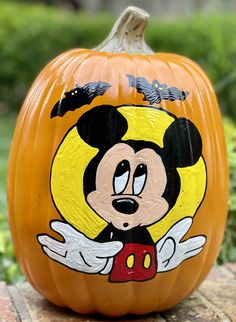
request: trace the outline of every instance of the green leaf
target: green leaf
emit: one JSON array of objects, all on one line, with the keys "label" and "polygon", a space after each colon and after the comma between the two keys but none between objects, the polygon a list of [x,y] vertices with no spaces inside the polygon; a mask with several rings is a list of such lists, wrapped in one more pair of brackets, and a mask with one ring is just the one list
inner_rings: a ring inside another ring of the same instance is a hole
[{"label": "green leaf", "polygon": [[0,232],[0,254],[4,254],[6,249],[5,240],[5,236],[3,232]]}]

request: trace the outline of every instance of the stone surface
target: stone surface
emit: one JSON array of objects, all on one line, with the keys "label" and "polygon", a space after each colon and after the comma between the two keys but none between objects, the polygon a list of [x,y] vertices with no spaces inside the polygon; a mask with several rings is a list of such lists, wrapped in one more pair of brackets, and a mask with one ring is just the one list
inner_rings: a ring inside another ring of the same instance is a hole
[{"label": "stone surface", "polygon": [[95,315],[91,316],[80,316],[67,309],[62,309],[53,305],[46,300],[39,294],[27,283],[19,284],[11,286],[7,286],[4,282],[0,282],[0,322],[32,322],[36,321],[43,322],[107,322],[111,321],[124,322],[178,322],[189,322],[193,321],[198,322],[215,322],[219,321],[226,322],[236,322],[236,263],[213,268],[205,281],[200,287],[198,291],[195,291],[192,295],[172,309],[160,314],[152,314],[145,316],[138,317],[128,316],[123,318],[113,319],[108,319],[102,316]]}]

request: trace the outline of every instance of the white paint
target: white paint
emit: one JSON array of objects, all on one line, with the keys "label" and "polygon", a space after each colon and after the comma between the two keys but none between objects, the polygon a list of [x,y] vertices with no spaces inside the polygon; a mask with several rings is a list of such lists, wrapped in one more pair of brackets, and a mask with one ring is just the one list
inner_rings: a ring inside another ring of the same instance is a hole
[{"label": "white paint", "polygon": [[139,195],[143,189],[145,184],[146,178],[146,174],[143,175],[138,177],[134,177],[133,190],[135,195]]},{"label": "white paint", "polygon": [[90,273],[102,273],[103,271],[108,274],[112,266],[113,257],[122,249],[123,245],[120,241],[114,241],[102,243],[96,242],[88,238],[68,224],[60,221],[55,221],[51,223],[51,228],[56,232],[63,236],[65,242],[58,241],[47,235],[38,236],[38,240],[42,246],[45,253],[52,259],[68,267],[81,272]]},{"label": "white paint", "polygon": [[189,217],[183,219],[174,225],[161,240],[158,241],[156,245],[158,266],[158,272],[163,272],[171,270],[175,268],[180,265],[183,261],[196,255],[201,252],[206,241],[206,236],[198,236],[192,237],[185,241],[181,241],[187,233],[192,225],[193,220]]},{"label": "white paint", "polygon": [[[63,236],[64,241],[59,241],[45,234],[38,236],[38,240],[42,247],[44,252],[52,259],[68,267],[81,272],[92,273],[109,274],[113,266],[113,258],[123,247],[123,243],[118,241],[113,241],[101,243],[92,240],[88,238],[68,224],[60,221],[55,221],[51,223],[51,228],[56,232]],[[187,217],[177,223],[168,231],[166,235],[157,242],[156,247],[158,272],[163,272],[171,270],[177,267],[185,260],[194,256],[195,256],[201,252],[206,241],[206,236],[195,236],[183,241],[182,240],[192,225],[192,218]]]},{"label": "white paint", "polygon": [[125,189],[128,182],[129,176],[129,171],[126,171],[125,173],[120,176],[115,177],[114,184],[114,189],[116,194],[118,194],[122,193]]}]

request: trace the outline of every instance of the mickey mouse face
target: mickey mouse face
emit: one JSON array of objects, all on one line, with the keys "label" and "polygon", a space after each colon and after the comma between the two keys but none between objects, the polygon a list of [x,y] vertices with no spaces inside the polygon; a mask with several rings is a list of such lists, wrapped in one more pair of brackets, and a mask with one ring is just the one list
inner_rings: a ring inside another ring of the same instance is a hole
[{"label": "mickey mouse face", "polygon": [[128,128],[128,123],[125,117],[113,106],[104,105],[95,107],[81,116],[77,123],[77,130],[80,138],[90,146],[98,149],[97,153],[87,166],[83,177],[84,195],[88,204],[99,216],[119,229],[128,230],[137,226],[148,226],[160,220],[174,205],[180,192],[180,179],[177,168],[195,165],[201,155],[202,143],[200,135],[194,124],[185,118],[176,118],[165,131],[163,139],[163,148],[153,142],[141,140],[123,140]]},{"label": "mickey mouse face", "polygon": [[103,156],[97,167],[95,183],[96,188],[87,195],[87,202],[95,212],[109,223],[112,223],[117,229],[127,230],[140,225],[145,226],[149,225],[157,221],[166,213],[169,207],[168,203],[162,195],[165,190],[167,182],[166,170],[160,156],[152,148],[142,148],[136,152],[128,143],[118,143],[111,147]]}]

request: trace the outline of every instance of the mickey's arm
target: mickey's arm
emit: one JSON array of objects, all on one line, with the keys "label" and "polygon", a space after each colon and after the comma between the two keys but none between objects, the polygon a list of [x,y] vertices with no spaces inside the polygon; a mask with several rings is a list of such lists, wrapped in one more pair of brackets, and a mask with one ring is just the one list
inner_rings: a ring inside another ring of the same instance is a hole
[{"label": "mickey's arm", "polygon": [[164,237],[157,242],[156,247],[158,267],[157,270],[159,272],[163,272],[171,270],[175,268],[181,264],[185,260],[197,255],[202,251],[203,247],[206,242],[206,236],[195,236],[188,239],[184,241],[182,241],[183,238],[189,230],[192,224],[192,218],[188,217],[183,219],[177,223],[173,226],[171,228]]},{"label": "mickey's arm", "polygon": [[88,238],[68,224],[60,221],[53,221],[51,224],[51,228],[58,233],[64,238],[64,241],[59,241],[45,234],[42,234],[37,236],[39,243],[40,243],[45,254],[52,259],[68,267],[81,272],[90,273],[95,273],[108,274],[112,268],[113,262],[113,257],[122,249],[123,245],[120,241],[115,241],[100,243],[92,240]]}]

